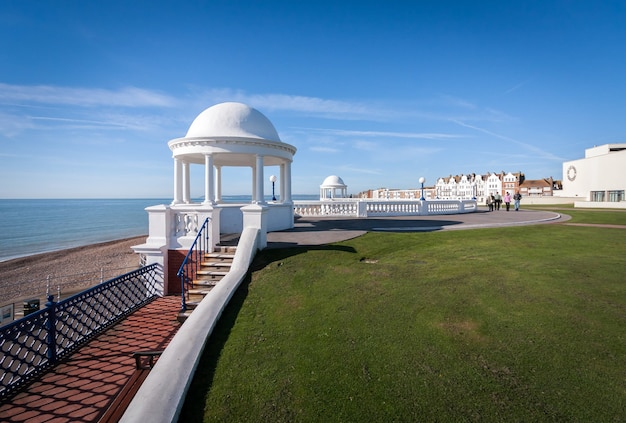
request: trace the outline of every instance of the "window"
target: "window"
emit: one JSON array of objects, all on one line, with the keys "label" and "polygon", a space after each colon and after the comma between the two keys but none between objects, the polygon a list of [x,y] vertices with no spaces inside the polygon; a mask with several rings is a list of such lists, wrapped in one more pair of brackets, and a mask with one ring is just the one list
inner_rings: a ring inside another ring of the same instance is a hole
[{"label": "window", "polygon": [[624,201],[624,190],[618,190],[614,191],[609,191],[608,194],[608,201],[611,202],[617,202]]},{"label": "window", "polygon": [[591,201],[594,202],[604,202],[605,200],[605,192],[603,191],[592,191],[591,194]]}]

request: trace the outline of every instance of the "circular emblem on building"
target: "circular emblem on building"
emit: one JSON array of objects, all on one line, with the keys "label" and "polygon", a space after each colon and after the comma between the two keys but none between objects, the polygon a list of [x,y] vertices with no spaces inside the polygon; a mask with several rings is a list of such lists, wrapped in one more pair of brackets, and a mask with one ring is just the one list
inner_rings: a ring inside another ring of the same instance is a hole
[{"label": "circular emblem on building", "polygon": [[574,181],[576,177],[577,173],[576,168],[573,166],[569,166],[569,167],[567,170],[567,177],[570,181]]}]

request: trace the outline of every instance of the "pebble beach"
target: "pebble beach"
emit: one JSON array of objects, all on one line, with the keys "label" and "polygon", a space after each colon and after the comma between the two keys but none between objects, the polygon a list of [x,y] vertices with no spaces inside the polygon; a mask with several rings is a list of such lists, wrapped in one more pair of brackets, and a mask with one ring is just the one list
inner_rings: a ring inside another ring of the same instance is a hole
[{"label": "pebble beach", "polygon": [[131,246],[143,244],[148,236],[141,236],[34,255],[0,262],[0,306],[12,302],[17,303],[31,297],[45,299],[47,289],[56,297],[60,294],[64,297],[94,285],[100,282],[131,271],[139,267],[139,256],[132,250]]}]

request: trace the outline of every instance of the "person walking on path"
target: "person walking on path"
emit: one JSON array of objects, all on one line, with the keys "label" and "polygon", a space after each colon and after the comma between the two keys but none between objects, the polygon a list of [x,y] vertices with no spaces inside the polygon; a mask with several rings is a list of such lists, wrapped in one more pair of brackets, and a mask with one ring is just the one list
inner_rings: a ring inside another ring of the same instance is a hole
[{"label": "person walking on path", "polygon": [[510,209],[511,197],[509,192],[506,192],[505,196],[503,198],[506,208],[507,213]]},{"label": "person walking on path", "polygon": [[493,211],[493,200],[491,195],[487,195],[486,199],[486,203],[488,207],[489,211]]},{"label": "person walking on path", "polygon": [[520,193],[518,192],[516,192],[513,197],[514,203],[514,207],[515,211],[519,211],[520,201],[522,197]]},{"label": "person walking on path", "polygon": [[496,210],[500,210],[500,206],[502,201],[502,197],[501,197],[500,193],[496,193],[494,197],[495,199],[495,205],[494,209]]}]

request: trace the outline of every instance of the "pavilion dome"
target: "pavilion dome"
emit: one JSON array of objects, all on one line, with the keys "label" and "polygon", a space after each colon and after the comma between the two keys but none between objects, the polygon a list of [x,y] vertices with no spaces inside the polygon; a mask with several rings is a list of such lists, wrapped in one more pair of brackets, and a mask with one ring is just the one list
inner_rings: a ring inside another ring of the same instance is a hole
[{"label": "pavilion dome", "polygon": [[278,142],[282,142],[275,128],[268,118],[256,109],[239,102],[225,102],[217,104],[206,109],[197,116],[189,127],[186,138],[248,138],[261,139]]},{"label": "pavilion dome", "polygon": [[338,176],[334,175],[331,175],[326,178],[323,182],[321,186],[321,187],[336,188],[346,187],[346,185],[342,179]]}]

